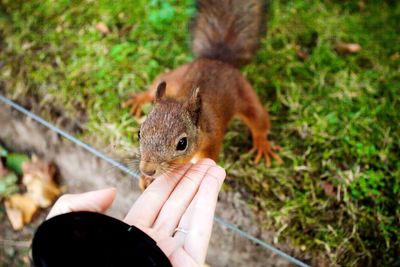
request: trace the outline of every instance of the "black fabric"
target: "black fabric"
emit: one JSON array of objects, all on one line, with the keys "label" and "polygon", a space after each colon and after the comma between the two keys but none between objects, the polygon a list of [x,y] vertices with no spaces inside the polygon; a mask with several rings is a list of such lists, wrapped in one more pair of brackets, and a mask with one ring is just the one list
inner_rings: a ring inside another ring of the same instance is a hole
[{"label": "black fabric", "polygon": [[163,267],[171,266],[169,260],[156,244],[156,242],[146,234],[137,228],[111,217],[102,214],[89,212],[73,212],[54,217],[42,223],[37,230],[34,237],[32,245],[32,254],[33,266],[38,267],[55,267],[74,266],[78,267],[83,266],[87,267],[92,266],[101,267],[124,266]]}]

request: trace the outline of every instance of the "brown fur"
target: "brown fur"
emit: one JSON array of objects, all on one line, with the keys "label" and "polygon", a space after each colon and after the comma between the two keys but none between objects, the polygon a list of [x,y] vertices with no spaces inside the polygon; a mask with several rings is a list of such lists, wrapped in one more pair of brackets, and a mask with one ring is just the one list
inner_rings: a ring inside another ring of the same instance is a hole
[{"label": "brown fur", "polygon": [[192,35],[192,49],[195,55],[200,58],[202,57],[220,60],[224,62],[229,63],[237,67],[250,62],[259,46],[260,38],[265,32],[266,26],[266,0],[197,0],[197,15],[193,18],[190,26]]},{"label": "brown fur", "polygon": [[[128,103],[132,108],[133,113],[140,114],[140,109],[143,104],[155,99],[155,106],[141,127],[140,151],[141,155],[140,168],[143,174],[156,172],[150,176],[154,177],[167,171],[176,164],[186,163],[193,158],[210,158],[217,160],[227,126],[233,116],[239,116],[251,129],[254,146],[253,151],[257,152],[255,161],[258,162],[264,155],[266,164],[270,166],[270,156],[281,162],[279,156],[272,151],[278,147],[272,146],[267,139],[270,123],[268,113],[263,107],[248,81],[233,65],[247,61],[254,52],[258,43],[262,20],[260,11],[262,0],[198,0],[199,12],[193,25],[194,39],[195,51],[199,55],[197,59],[176,69],[158,76],[153,83],[149,91],[134,96]],[[215,17],[214,21],[218,21],[212,24],[213,17],[226,14],[228,22],[233,25],[232,36],[221,41],[213,34],[209,35],[209,31],[214,31],[213,27],[209,27],[204,23],[210,23],[217,29],[227,27],[222,25],[225,18]],[[188,139],[188,148],[183,152],[177,150],[177,143],[183,135]],[[207,35],[213,41],[223,43],[219,48],[200,40]],[[146,178],[141,181],[142,190],[148,185],[150,179]],[[240,33],[242,29],[255,28],[254,33]],[[240,22],[234,23],[239,15],[246,16]],[[221,46],[228,48],[232,51],[225,55],[226,49],[218,50]],[[240,3],[246,7],[242,11]],[[225,10],[217,12],[223,6]],[[255,22],[249,21],[251,16]]]}]

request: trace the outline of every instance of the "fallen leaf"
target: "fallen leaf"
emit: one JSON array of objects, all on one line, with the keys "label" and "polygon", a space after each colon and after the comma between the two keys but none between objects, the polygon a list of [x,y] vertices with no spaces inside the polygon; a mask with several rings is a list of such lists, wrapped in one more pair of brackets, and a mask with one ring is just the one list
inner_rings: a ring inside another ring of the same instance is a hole
[{"label": "fallen leaf", "polygon": [[50,206],[57,198],[61,193],[61,191],[53,181],[45,182],[41,180],[36,177],[28,175],[25,175],[23,181],[27,188],[26,195],[30,196],[41,208],[46,208]]},{"label": "fallen leaf", "polygon": [[105,23],[101,22],[100,22],[96,24],[96,29],[102,33],[105,34],[105,35],[110,33],[110,31],[108,27]]},{"label": "fallen leaf", "polygon": [[124,34],[128,33],[133,29],[133,25],[127,25],[123,27],[120,31],[120,33]]},{"label": "fallen leaf", "polygon": [[390,56],[390,60],[395,61],[396,61],[400,60],[400,53],[398,52],[396,52],[396,53]]},{"label": "fallen leaf", "polygon": [[329,182],[325,181],[322,181],[320,184],[322,188],[323,188],[326,195],[333,197],[337,196],[336,195],[334,186]]},{"label": "fallen leaf", "polygon": [[[9,219],[14,230],[21,230],[25,224],[29,223],[32,219],[39,207],[46,208],[50,206],[61,193],[61,190],[54,181],[54,177],[56,173],[56,168],[52,163],[38,159],[36,156],[32,156],[31,160],[24,155],[20,154],[8,154],[6,159],[8,164],[15,169],[16,169],[23,173],[22,182],[25,186],[27,191],[23,194],[10,194],[18,190],[16,174],[4,168],[0,160],[0,172],[4,172],[5,176],[0,179],[0,194],[4,191],[6,212]],[[11,188],[17,188],[13,191],[8,190]]]},{"label": "fallen leaf", "polygon": [[9,220],[13,229],[17,231],[22,229],[24,225],[23,219],[23,215],[21,210],[13,208],[10,207],[9,204],[6,203],[5,205],[6,209],[6,213]]},{"label": "fallen leaf", "polygon": [[6,169],[1,159],[0,160],[0,178],[6,175],[6,173],[7,175],[9,171]]},{"label": "fallen leaf", "polygon": [[38,207],[33,199],[26,195],[16,194],[9,196],[5,201],[5,206],[7,215],[11,223],[14,230],[21,230],[23,226],[31,221],[33,216],[37,212]]},{"label": "fallen leaf", "polygon": [[48,182],[53,181],[54,177],[56,173],[56,169],[54,165],[53,164],[46,161],[41,160],[35,155],[33,155],[31,161],[27,161],[22,164],[22,172],[24,175],[30,175],[39,178],[44,181]]},{"label": "fallen leaf", "polygon": [[357,3],[359,8],[361,11],[365,10],[366,5],[365,1],[358,1],[358,3]]},{"label": "fallen leaf", "polygon": [[54,176],[56,172],[54,165],[46,161],[42,161],[35,157],[33,157],[31,162],[24,163],[23,168],[23,176],[22,183],[26,186],[27,190],[26,194],[30,197],[42,208],[46,208],[50,206],[62,192],[60,188],[56,184],[54,181]]},{"label": "fallen leaf", "polygon": [[298,50],[296,53],[296,54],[300,59],[305,60],[309,57],[309,55],[307,51],[303,50]]},{"label": "fallen leaf", "polygon": [[338,53],[343,54],[350,54],[357,53],[361,50],[361,46],[359,44],[355,43],[348,43],[340,42],[335,45],[335,49]]}]

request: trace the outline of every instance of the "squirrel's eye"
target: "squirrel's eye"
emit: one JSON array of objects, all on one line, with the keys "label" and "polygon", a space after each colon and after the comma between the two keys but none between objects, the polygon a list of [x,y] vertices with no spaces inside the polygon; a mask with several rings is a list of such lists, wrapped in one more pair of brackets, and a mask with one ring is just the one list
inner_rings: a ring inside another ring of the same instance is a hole
[{"label": "squirrel's eye", "polygon": [[140,140],[140,129],[137,134],[138,140]]},{"label": "squirrel's eye", "polygon": [[176,150],[181,151],[185,150],[187,147],[187,139],[188,138],[184,137],[180,139],[177,145]]}]

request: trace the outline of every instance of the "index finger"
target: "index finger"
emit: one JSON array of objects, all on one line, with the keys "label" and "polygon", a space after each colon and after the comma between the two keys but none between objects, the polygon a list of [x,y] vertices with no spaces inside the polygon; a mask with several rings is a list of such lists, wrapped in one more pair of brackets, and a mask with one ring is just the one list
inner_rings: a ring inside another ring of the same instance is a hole
[{"label": "index finger", "polygon": [[189,232],[184,240],[183,248],[186,252],[193,257],[194,260],[201,265],[204,263],[212,229],[214,215],[219,192],[226,175],[226,171],[222,168],[217,166],[210,169],[203,180],[197,193],[187,211],[183,216],[179,227],[185,229]]},{"label": "index finger", "polygon": [[150,185],[135,202],[126,216],[124,220],[127,224],[138,226],[146,227],[150,227],[156,219],[161,208],[173,190],[180,179],[187,171],[191,167],[191,163],[177,168],[173,172],[162,175],[154,180]]}]

